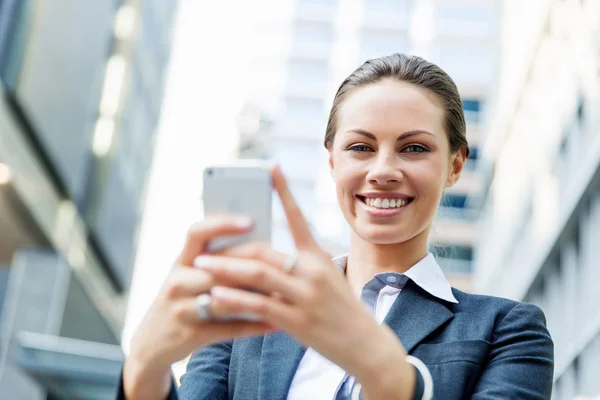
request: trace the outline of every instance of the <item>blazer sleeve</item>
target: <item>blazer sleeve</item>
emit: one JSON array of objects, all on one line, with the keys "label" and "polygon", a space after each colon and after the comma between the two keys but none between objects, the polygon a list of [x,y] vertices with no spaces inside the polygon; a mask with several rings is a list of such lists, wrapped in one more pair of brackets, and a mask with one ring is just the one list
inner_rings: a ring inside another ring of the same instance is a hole
[{"label": "blazer sleeve", "polygon": [[229,370],[233,340],[224,342],[215,344],[203,348],[192,355],[187,365],[185,374],[181,377],[180,386],[177,391],[179,400],[228,400],[228,380]]},{"label": "blazer sleeve", "polygon": [[[185,374],[181,377],[180,388],[176,388],[175,382],[172,383],[171,390],[166,400],[226,400],[228,397],[228,379],[229,365],[232,345],[232,341],[219,343],[205,347],[193,354],[187,365]],[[122,373],[121,375],[116,400],[126,400],[123,388]]]},{"label": "blazer sleeve", "polygon": [[511,399],[536,400],[549,400],[551,396],[553,379],[554,351],[553,343],[545,324],[545,318],[541,309],[531,304],[517,303],[504,317],[496,327],[487,364],[478,380],[471,399],[474,400]]}]

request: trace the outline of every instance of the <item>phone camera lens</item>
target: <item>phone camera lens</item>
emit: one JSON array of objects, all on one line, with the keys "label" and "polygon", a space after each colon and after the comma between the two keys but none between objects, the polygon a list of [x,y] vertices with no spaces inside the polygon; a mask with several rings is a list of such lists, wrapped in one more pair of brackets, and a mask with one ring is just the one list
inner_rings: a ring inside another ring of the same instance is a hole
[{"label": "phone camera lens", "polygon": [[213,169],[207,169],[206,173],[209,177],[213,176],[213,171],[214,173]]}]

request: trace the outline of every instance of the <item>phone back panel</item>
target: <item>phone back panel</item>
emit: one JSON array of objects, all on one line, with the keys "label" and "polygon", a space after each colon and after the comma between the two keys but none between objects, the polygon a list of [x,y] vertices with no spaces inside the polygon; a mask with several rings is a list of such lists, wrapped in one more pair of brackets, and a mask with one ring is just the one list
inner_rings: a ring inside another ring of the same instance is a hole
[{"label": "phone back panel", "polygon": [[236,244],[248,241],[265,241],[270,242],[271,234],[272,190],[271,177],[268,169],[263,167],[241,166],[219,166],[207,168],[204,173],[203,200],[205,216],[222,213],[229,214],[239,214],[251,217],[254,222],[254,230],[248,234],[240,236],[229,236],[213,239],[209,246],[208,251],[215,251]]}]

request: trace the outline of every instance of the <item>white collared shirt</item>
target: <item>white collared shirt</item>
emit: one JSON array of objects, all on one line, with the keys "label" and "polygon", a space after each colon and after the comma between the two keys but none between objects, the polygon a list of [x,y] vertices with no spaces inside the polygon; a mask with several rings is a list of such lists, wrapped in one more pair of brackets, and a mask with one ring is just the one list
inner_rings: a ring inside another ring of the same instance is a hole
[{"label": "white collared shirt", "polygon": [[[344,370],[309,347],[305,353],[293,378],[287,400],[301,400],[310,399],[315,400],[324,399],[329,400],[333,399],[338,388],[345,376]],[[450,285],[436,261],[433,254],[429,254],[403,274],[416,284],[433,296],[452,303],[458,303],[451,290]],[[378,294],[375,315],[377,322],[382,323],[402,289],[386,286]],[[346,268],[347,256],[333,259],[342,270]]]}]

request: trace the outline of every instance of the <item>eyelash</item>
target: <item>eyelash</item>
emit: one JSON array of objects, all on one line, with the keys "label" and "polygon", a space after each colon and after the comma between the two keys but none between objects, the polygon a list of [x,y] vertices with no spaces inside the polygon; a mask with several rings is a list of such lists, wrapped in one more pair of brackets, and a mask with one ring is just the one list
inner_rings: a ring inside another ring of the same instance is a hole
[{"label": "eyelash", "polygon": [[[370,151],[374,150],[370,147],[370,146],[362,144],[358,144],[360,145],[355,145],[347,147],[346,150],[355,152],[360,153]],[[427,148],[421,145],[417,144],[412,144],[403,148],[402,151],[403,151],[410,148],[416,149],[420,149],[417,151],[410,151],[407,153],[424,153],[429,151]],[[359,149],[363,149],[363,150],[359,150]]]}]

